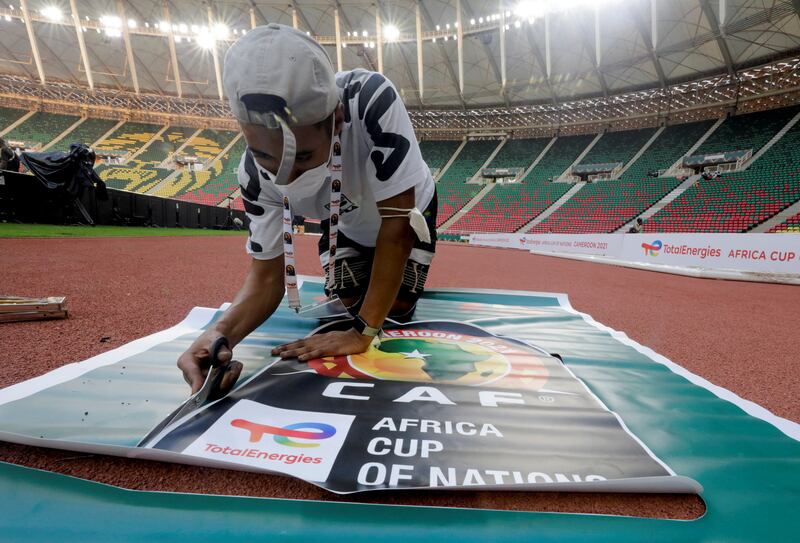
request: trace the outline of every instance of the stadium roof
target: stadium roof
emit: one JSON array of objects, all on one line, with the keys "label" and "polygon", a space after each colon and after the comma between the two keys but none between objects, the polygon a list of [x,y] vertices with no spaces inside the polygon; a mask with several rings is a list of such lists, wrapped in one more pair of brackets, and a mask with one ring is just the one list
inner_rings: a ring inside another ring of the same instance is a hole
[{"label": "stadium roof", "polygon": [[0,73],[42,81],[61,81],[79,85],[160,95],[219,99],[221,88],[216,80],[228,45],[254,24],[273,22],[299,26],[324,43],[335,66],[381,70],[396,84],[408,106],[438,109],[527,104],[550,104],[662,87],[715,75],[734,75],[739,70],[796,54],[800,51],[800,0],[529,0],[511,3],[467,0],[378,1],[296,0],[274,3],[231,0],[204,2],[188,0],[14,0],[0,11]]}]

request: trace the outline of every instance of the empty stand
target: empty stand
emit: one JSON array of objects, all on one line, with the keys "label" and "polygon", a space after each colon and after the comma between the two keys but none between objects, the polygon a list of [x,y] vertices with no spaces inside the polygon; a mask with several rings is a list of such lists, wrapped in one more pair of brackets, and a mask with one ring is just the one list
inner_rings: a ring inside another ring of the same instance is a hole
[{"label": "empty stand", "polygon": [[754,154],[763,146],[800,110],[800,105],[786,108],[775,109],[761,112],[739,115],[726,119],[714,133],[697,150],[694,154],[709,154],[721,152],[752,149]]},{"label": "empty stand", "polygon": [[605,133],[581,161],[580,164],[597,164],[621,162],[624,166],[653,135],[656,129],[654,128],[645,128],[647,129],[629,130]]},{"label": "empty stand", "polygon": [[444,182],[449,184],[458,183],[464,183],[475,175],[481,167],[487,160],[500,143],[500,140],[472,140],[468,141],[455,160],[440,177],[440,182]]},{"label": "empty stand", "polygon": [[538,181],[546,181],[552,179],[556,179],[565,171],[566,171],[597,135],[581,135],[575,136],[559,137],[542,159],[525,177],[523,181],[527,182]]},{"label": "empty stand", "polygon": [[547,145],[552,138],[539,138],[535,139],[508,140],[492,160],[488,167],[493,168],[522,168],[523,171],[529,167]]},{"label": "empty stand", "polygon": [[788,219],[782,223],[773,227],[768,231],[771,233],[800,233],[800,212]]},{"label": "empty stand", "polygon": [[439,182],[437,185],[438,204],[437,229],[476,196],[485,185],[475,183],[471,184],[463,183],[443,183]]},{"label": "empty stand", "polygon": [[17,109],[9,108],[0,108],[0,133],[6,128],[11,125],[20,118],[28,112],[26,111]]},{"label": "empty stand", "polygon": [[[452,233],[493,232],[504,232],[513,233],[529,222],[561,197],[572,185],[565,183],[529,183],[525,184],[497,184],[492,191],[481,199],[471,210],[458,220],[447,230]],[[439,200],[443,201],[440,193]]]},{"label": "empty stand", "polygon": [[62,133],[80,119],[80,117],[43,112],[36,112],[26,120],[3,137],[9,140],[16,140],[39,143],[43,147]]},{"label": "empty stand", "polygon": [[241,137],[220,159],[214,160],[209,169],[204,172],[181,172],[181,178],[188,173],[203,173],[209,176],[203,183],[195,174],[194,184],[177,196],[177,199],[210,205],[217,205],[238,189],[237,171],[239,162],[246,146],[245,140]]},{"label": "empty stand", "polygon": [[530,229],[529,233],[608,233],[614,231],[667,194],[681,183],[675,178],[648,178],[637,180],[610,180],[587,184],[544,221]]},{"label": "empty stand", "polygon": [[79,126],[69,133],[56,144],[53,149],[57,150],[68,151],[71,144],[76,143],[80,143],[91,146],[114,126],[119,121],[102,119],[90,119],[85,120]]},{"label": "empty stand", "polygon": [[420,147],[423,158],[431,170],[440,170],[444,167],[461,144],[462,140],[450,140],[446,141],[428,140],[420,141]]},{"label": "empty stand", "polygon": [[[723,175],[716,179],[701,180],[645,223],[645,232],[745,232],[796,202],[800,199],[800,135],[800,126],[796,125],[758,160],[754,162],[748,170]],[[771,136],[765,140],[761,137],[757,139],[766,142]],[[756,140],[748,136],[750,142]],[[769,123],[775,129],[775,123]],[[784,116],[784,123],[788,121]]]}]

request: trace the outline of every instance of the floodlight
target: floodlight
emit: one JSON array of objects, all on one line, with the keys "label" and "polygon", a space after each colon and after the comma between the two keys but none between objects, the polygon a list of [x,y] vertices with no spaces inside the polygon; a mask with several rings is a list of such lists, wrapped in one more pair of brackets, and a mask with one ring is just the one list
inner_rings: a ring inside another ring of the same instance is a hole
[{"label": "floodlight", "polygon": [[183,34],[189,33],[188,32],[189,28],[188,27],[185,23],[182,23],[178,25],[178,30]]},{"label": "floodlight", "polygon": [[368,35],[369,35],[367,30],[363,30],[362,35],[364,37],[368,37]]},{"label": "floodlight", "polygon": [[216,41],[214,37],[210,33],[206,32],[201,32],[196,36],[196,41],[199,46],[204,49],[214,49]]},{"label": "floodlight", "polygon": [[7,22],[11,22],[12,20],[11,16],[9,15],[5,15],[5,19]]},{"label": "floodlight", "polygon": [[393,42],[398,40],[400,36],[400,30],[396,25],[391,24],[384,26],[383,31],[386,41]]},{"label": "floodlight", "polygon": [[228,38],[230,31],[226,24],[221,23],[217,23],[213,25],[212,32],[215,38],[219,40],[223,40]]},{"label": "floodlight", "polygon": [[63,17],[63,12],[59,7],[55,6],[47,6],[41,10],[41,14],[50,21],[55,22],[61,21]]},{"label": "floodlight", "polygon": [[108,28],[121,28],[122,24],[121,20],[119,17],[111,15],[104,15],[99,18],[99,23],[100,21],[101,26]]},{"label": "floodlight", "polygon": [[128,26],[130,29],[134,29],[137,28],[137,22],[134,20],[133,19],[129,19],[128,22]]}]

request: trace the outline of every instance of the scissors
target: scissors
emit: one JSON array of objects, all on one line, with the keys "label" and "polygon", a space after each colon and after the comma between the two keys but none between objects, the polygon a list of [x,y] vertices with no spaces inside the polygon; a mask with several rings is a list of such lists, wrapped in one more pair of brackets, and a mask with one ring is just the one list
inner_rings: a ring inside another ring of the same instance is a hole
[{"label": "scissors", "polygon": [[200,390],[160,423],[141,440],[139,445],[145,444],[167,427],[197,410],[225,396],[225,394],[221,389],[221,384],[226,374],[230,370],[232,361],[224,363],[219,360],[220,351],[224,347],[230,349],[229,342],[226,337],[222,336],[214,340],[209,351],[210,367],[204,383]]}]

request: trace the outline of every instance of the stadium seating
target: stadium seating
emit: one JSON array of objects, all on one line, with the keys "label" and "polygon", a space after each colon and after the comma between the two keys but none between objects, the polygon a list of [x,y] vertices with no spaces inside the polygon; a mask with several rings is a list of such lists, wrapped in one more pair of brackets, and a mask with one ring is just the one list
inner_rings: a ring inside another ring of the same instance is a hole
[{"label": "stadium seating", "polygon": [[648,178],[636,180],[610,180],[587,184],[544,221],[530,229],[529,233],[611,233],[627,223],[679,185],[680,181],[674,178]]},{"label": "stadium seating", "polygon": [[713,120],[704,121],[668,126],[642,155],[623,175],[622,179],[646,179],[648,172],[668,169],[676,162],[687,153],[687,152],[713,124]]},{"label": "stadium seating", "polygon": [[438,141],[436,140],[425,140],[420,142],[420,147],[423,158],[431,170],[440,170],[444,167],[461,144],[461,140]]},{"label": "stadium seating", "polygon": [[42,112],[37,112],[7,134],[5,138],[11,140],[16,140],[39,143],[43,147],[49,143],[73,124],[79,120],[79,117]]},{"label": "stadium seating", "polygon": [[[172,174],[174,170],[159,167],[163,162],[185,143],[196,130],[195,128],[181,127],[169,127],[134,159],[129,160],[124,169],[132,170],[127,176],[118,171],[113,176],[104,169],[100,174],[110,187],[129,191],[145,193]],[[119,171],[124,168],[112,168]]]},{"label": "stadium seating", "polygon": [[493,168],[518,168],[527,169],[539,155],[552,138],[538,138],[536,139],[530,139],[508,140],[492,160],[488,167]]},{"label": "stadium seating", "polygon": [[199,157],[205,161],[216,158],[233,139],[237,134],[236,132],[224,130],[206,129],[192,138],[183,150],[182,154]]},{"label": "stadium seating", "polygon": [[0,132],[2,132],[5,128],[9,126],[19,119],[28,112],[19,109],[7,108],[0,108]]},{"label": "stadium seating", "polygon": [[731,117],[725,120],[694,154],[709,154],[730,151],[752,149],[754,154],[762,147],[795,115],[800,111],[800,105]]},{"label": "stadium seating", "polygon": [[[209,205],[218,205],[238,188],[237,171],[239,162],[246,145],[245,140],[241,137],[220,160],[215,160],[210,169],[204,172],[196,172],[208,174],[208,179],[203,183],[199,178],[186,190],[178,195],[177,199]],[[189,172],[182,172],[182,176]]]},{"label": "stadium seating", "polygon": [[780,224],[773,227],[767,232],[771,233],[800,233],[800,212]]},{"label": "stadium seating", "polygon": [[[702,121],[667,127],[651,145],[623,175],[620,180],[601,181],[584,187],[552,215],[530,231],[534,233],[609,233],[615,231],[650,207],[680,184],[676,178],[655,178],[647,176],[648,172],[668,169],[673,164],[710,128],[714,121]],[[602,150],[595,154],[595,150],[605,138],[610,138],[611,134],[605,134],[584,161],[585,163],[625,161],[630,159],[636,151],[631,149],[629,158],[622,149],[614,154],[610,151]],[[641,147],[641,140],[652,136],[652,130],[619,132],[612,140]],[[606,150],[617,147],[606,145]],[[589,156],[596,157],[590,161]]]},{"label": "stadium seating", "polygon": [[109,136],[95,146],[95,149],[99,151],[112,151],[134,153],[154,137],[162,127],[158,125],[134,122],[127,122],[116,130]]},{"label": "stadium seating", "polygon": [[514,233],[541,213],[564,194],[572,185],[565,183],[530,183],[518,184],[498,184],[471,209],[447,230],[452,233],[463,232],[503,232]]},{"label": "stadium seating", "polygon": [[716,179],[706,180],[702,179],[654,216],[645,225],[646,232],[744,232],[761,223],[800,199],[800,137],[800,126],[796,125],[747,170],[722,175]]},{"label": "stadium seating", "polygon": [[559,137],[539,163],[524,178],[523,182],[542,181],[546,181],[557,178],[568,168],[595,137],[595,135],[580,135],[576,136]]},{"label": "stadium seating", "polygon": [[439,180],[448,183],[464,183],[475,175],[499,144],[500,140],[472,140],[468,141],[455,160],[440,176]]},{"label": "stadium seating", "polygon": [[481,191],[484,185],[480,184],[455,183],[437,183],[438,210],[437,221],[437,228],[449,219]]},{"label": "stadium seating", "polygon": [[102,119],[87,119],[69,133],[54,146],[54,149],[66,151],[69,150],[70,145],[74,143],[82,143],[91,146],[114,126],[118,121]]},{"label": "stadium seating", "polygon": [[581,164],[595,164],[612,163],[621,162],[624,166],[631,159],[652,136],[656,129],[654,128],[644,128],[646,129],[628,130],[605,133],[581,161]]}]

